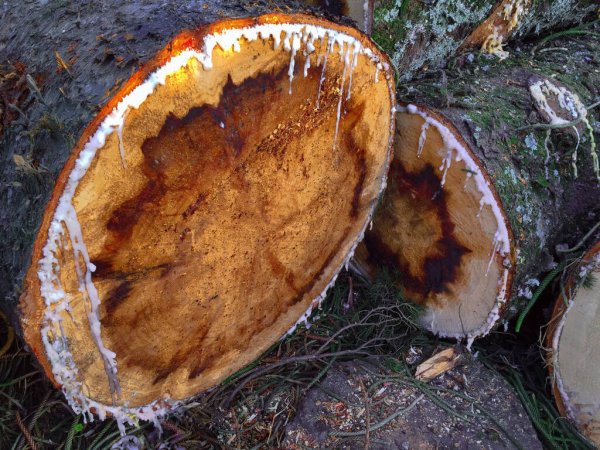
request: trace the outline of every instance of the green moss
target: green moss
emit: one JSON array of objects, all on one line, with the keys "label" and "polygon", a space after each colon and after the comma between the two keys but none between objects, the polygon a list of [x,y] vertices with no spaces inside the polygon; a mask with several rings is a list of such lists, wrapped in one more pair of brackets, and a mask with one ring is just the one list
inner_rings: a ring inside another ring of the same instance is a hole
[{"label": "green moss", "polygon": [[375,42],[389,55],[393,54],[397,42],[404,40],[407,30],[407,10],[410,2],[406,0],[385,0],[377,3],[374,13],[374,26],[372,36]]}]

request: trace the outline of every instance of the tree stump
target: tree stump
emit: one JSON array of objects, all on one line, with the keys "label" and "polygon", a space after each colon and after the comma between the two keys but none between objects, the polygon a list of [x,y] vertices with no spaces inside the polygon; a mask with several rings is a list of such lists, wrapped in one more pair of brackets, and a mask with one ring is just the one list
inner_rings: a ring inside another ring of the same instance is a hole
[{"label": "tree stump", "polygon": [[[153,419],[200,392],[208,389],[258,357],[311,312],[347,261],[367,225],[385,181],[390,156],[395,104],[394,83],[386,58],[367,37],[352,28],[320,17],[295,12],[288,2],[263,7],[240,1],[210,3],[200,14],[190,3],[168,8],[152,3],[139,7],[117,4],[103,16],[88,3],[75,12],[67,7],[36,6],[17,22],[11,9],[0,34],[3,49],[31,73],[43,73],[43,82],[28,84],[36,100],[21,106],[22,117],[4,129],[3,143],[8,152],[1,165],[6,193],[0,206],[7,254],[2,255],[3,275],[14,281],[28,267],[20,302],[22,333],[49,377],[61,387],[74,411],[114,416],[121,423]],[[100,49],[117,41],[145,62],[132,76],[119,51]],[[55,128],[33,138],[34,129],[44,120],[57,124]],[[113,85],[116,91],[97,113],[93,108]],[[11,298],[13,286],[3,279],[1,296]],[[62,166],[50,196],[48,189]],[[82,134],[74,146],[70,137]]]}]

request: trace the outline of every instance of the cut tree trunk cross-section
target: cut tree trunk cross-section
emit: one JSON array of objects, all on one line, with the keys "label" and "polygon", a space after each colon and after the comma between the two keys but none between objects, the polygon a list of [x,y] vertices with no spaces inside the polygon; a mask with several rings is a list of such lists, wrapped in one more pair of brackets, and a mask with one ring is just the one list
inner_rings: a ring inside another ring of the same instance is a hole
[{"label": "cut tree trunk cross-section", "polygon": [[600,366],[600,355],[597,344],[600,337],[600,290],[597,283],[600,278],[600,241],[594,245],[574,267],[564,289],[565,297],[561,294],[556,301],[552,318],[547,336],[548,360],[553,382],[554,394],[558,408],[563,416],[568,417],[586,437],[596,444],[600,446],[600,380],[598,373]]},{"label": "cut tree trunk cross-section", "polygon": [[[74,410],[115,416],[121,424],[138,418],[151,419],[216,384],[255,359],[311,312],[348,259],[365,229],[384,184],[389,162],[394,115],[394,81],[385,56],[359,31],[316,16],[290,12],[214,22],[182,33],[178,22],[163,27],[176,36],[160,52],[153,40],[146,50],[156,54],[118,90],[97,115],[85,114],[88,124],[60,172],[48,203],[38,202],[44,212],[25,281],[21,301],[23,334],[48,374],[63,390]],[[68,95],[47,98],[34,106],[61,120],[72,119]],[[97,63],[90,55],[80,54],[69,70],[89,84]],[[43,149],[42,158],[53,161],[66,155],[63,141]],[[4,143],[25,161],[34,155],[20,155],[16,132],[5,130]],[[21,32],[13,45],[28,45],[32,36]],[[262,11],[248,5],[246,17]],[[117,73],[103,73],[115,83]],[[24,112],[34,118],[36,109]],[[217,12],[209,7],[208,18]]]},{"label": "cut tree trunk cross-section", "polygon": [[[409,83],[414,104],[405,104],[397,113],[394,156],[389,175],[389,186],[375,216],[372,230],[365,235],[365,246],[358,249],[355,267],[371,277],[377,265],[385,265],[398,275],[398,280],[408,297],[425,306],[422,322],[431,331],[441,336],[472,339],[486,334],[502,319],[508,321],[530,301],[543,273],[553,268],[556,244],[575,244],[590,228],[600,215],[600,183],[593,110],[585,105],[593,105],[599,95],[600,77],[594,65],[599,58],[600,41],[597,36],[578,36],[556,41],[556,50],[532,55],[530,46],[506,60],[488,59],[470,63],[465,58],[445,80],[431,77]],[[573,69],[568,74],[556,69],[569,66]]]},{"label": "cut tree trunk cross-section", "polygon": [[397,118],[397,132],[395,157],[391,165],[388,188],[375,217],[373,229],[365,237],[366,247],[356,256],[360,266],[373,266],[383,263],[400,272],[403,287],[408,297],[428,306],[422,318],[423,323],[433,332],[448,337],[475,337],[487,333],[495,323],[510,296],[514,255],[512,232],[497,194],[478,159],[450,122],[441,115],[412,105],[400,108]]}]

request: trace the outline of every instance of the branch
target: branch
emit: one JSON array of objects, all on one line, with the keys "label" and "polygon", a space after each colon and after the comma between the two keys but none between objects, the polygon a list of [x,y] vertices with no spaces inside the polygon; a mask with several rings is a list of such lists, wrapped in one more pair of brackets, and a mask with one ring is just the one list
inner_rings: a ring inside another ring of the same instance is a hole
[{"label": "branch", "polygon": [[402,408],[398,410],[380,422],[376,424],[372,427],[365,430],[354,432],[346,432],[338,431],[330,433],[330,436],[348,437],[352,437],[361,436],[374,431],[378,429],[383,427],[396,418],[401,415],[411,410],[424,398],[425,394],[422,394],[408,406],[406,408]]}]

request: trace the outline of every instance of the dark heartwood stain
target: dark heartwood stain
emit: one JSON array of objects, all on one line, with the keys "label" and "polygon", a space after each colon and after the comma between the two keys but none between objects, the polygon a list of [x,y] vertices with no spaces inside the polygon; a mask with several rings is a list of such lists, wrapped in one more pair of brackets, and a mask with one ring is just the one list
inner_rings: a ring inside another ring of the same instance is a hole
[{"label": "dark heartwood stain", "polygon": [[412,273],[408,264],[401,255],[391,248],[374,232],[366,232],[365,240],[370,256],[373,262],[396,268],[400,271],[402,279],[407,288],[425,297],[432,293],[438,293],[449,292],[449,286],[459,279],[462,257],[472,251],[457,241],[454,231],[455,226],[451,219],[447,206],[447,193],[441,188],[441,180],[436,174],[432,165],[428,164],[417,172],[408,172],[400,161],[394,160],[391,165],[390,173],[391,189],[390,195],[402,195],[409,196],[413,194],[414,198],[410,197],[415,204],[426,205],[434,211],[441,226],[442,234],[433,245],[436,251],[429,255],[424,256],[419,273]]}]

